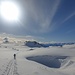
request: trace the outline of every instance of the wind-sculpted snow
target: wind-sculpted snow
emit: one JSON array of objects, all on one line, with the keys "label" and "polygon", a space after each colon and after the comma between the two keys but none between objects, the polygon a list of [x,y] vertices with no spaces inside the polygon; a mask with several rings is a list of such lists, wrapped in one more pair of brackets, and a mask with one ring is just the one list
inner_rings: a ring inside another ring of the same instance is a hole
[{"label": "wind-sculpted snow", "polygon": [[28,60],[31,60],[42,64],[51,68],[60,68],[62,63],[60,60],[64,61],[68,56],[35,56],[33,57],[27,57]]}]

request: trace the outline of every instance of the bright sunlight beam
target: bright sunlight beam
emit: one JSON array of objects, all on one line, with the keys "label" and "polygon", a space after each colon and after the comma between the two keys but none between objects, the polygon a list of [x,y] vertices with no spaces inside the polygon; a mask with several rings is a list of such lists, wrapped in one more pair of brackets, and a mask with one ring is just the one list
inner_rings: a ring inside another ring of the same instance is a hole
[{"label": "bright sunlight beam", "polygon": [[18,19],[20,15],[20,11],[17,5],[14,3],[10,1],[5,1],[1,2],[1,16],[8,21],[14,21],[18,20]]}]

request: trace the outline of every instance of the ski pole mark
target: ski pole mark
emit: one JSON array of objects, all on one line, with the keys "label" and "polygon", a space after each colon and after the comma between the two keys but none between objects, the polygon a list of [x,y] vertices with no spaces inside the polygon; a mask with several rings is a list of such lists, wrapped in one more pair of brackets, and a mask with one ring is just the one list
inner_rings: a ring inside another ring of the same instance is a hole
[{"label": "ski pole mark", "polygon": [[19,75],[19,73],[17,71],[17,61],[13,59],[14,60],[10,60],[5,69],[2,75]]},{"label": "ski pole mark", "polygon": [[18,61],[14,60],[14,68],[13,75],[19,75],[19,73],[17,71],[17,62]]}]

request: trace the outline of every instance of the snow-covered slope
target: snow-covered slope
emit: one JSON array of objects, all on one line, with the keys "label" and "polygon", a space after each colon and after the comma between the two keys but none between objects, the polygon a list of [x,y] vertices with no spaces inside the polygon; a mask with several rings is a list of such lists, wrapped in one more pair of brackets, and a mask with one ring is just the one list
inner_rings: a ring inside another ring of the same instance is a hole
[{"label": "snow-covered slope", "polygon": [[[19,44],[15,43],[1,43],[0,46],[0,75],[75,75],[75,49],[74,45],[67,45],[69,46],[65,45],[64,47],[55,47],[41,48],[43,47],[39,48],[35,47],[36,48],[32,48],[25,46],[23,46],[20,42]],[[13,55],[16,54],[16,60],[15,60]]]}]

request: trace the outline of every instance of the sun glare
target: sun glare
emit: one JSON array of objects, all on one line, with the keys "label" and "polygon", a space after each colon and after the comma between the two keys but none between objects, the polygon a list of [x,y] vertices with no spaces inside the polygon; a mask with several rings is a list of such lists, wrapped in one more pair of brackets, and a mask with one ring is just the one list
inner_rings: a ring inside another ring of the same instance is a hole
[{"label": "sun glare", "polygon": [[20,11],[18,7],[15,3],[8,1],[4,1],[2,2],[1,3],[1,16],[5,19],[9,21],[14,21],[18,20],[18,19],[20,15]]}]

